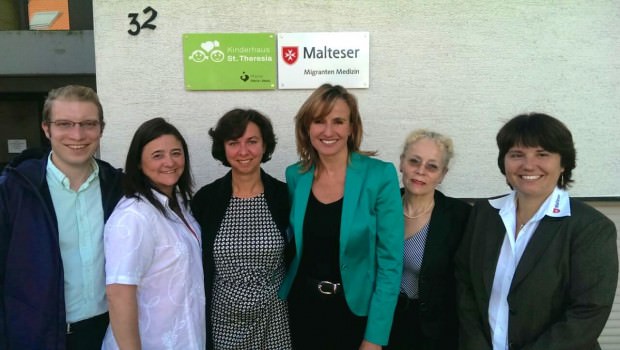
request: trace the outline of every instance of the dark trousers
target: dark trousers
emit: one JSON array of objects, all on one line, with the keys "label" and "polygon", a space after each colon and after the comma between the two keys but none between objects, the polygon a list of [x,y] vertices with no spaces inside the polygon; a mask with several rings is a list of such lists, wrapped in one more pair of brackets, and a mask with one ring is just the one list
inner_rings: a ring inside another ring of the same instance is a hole
[{"label": "dark trousers", "polygon": [[353,314],[345,301],[343,292],[335,295],[324,295],[319,293],[317,289],[305,283],[296,281],[290,293],[288,300],[291,333],[294,350],[314,350],[318,349],[327,350],[337,349],[342,350],[357,350],[364,339],[366,317],[360,317]]},{"label": "dark trousers", "polygon": [[103,340],[109,323],[109,319],[108,312],[100,315],[81,321],[74,323],[70,325],[70,333],[67,334],[67,350],[101,350]]},{"label": "dark trousers", "polygon": [[452,331],[445,330],[437,337],[430,337],[423,331],[422,326],[419,303],[417,299],[408,299],[405,294],[400,294],[395,313],[389,343],[384,349],[389,350],[456,350],[458,346],[456,336]]}]

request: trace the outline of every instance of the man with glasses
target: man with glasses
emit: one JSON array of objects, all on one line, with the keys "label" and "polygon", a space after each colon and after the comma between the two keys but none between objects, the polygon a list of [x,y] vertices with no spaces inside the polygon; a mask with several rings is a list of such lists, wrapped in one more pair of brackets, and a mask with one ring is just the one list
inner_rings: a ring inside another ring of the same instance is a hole
[{"label": "man with glasses", "polygon": [[107,163],[94,158],[104,129],[103,110],[96,93],[88,87],[70,85],[50,91],[44,105],[42,128],[51,145],[51,151],[40,159],[27,159],[7,167],[0,178],[0,349],[36,349],[79,350],[100,349],[108,324],[107,305],[105,297],[105,281],[103,239],[104,224],[122,195],[121,182],[122,172]]}]

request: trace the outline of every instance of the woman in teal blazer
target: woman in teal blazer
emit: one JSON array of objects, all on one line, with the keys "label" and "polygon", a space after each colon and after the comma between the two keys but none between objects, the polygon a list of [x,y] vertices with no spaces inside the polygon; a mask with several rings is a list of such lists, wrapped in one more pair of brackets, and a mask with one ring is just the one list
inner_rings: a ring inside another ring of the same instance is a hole
[{"label": "woman in teal blazer", "polygon": [[359,151],[363,132],[356,99],[342,87],[325,84],[317,89],[302,106],[296,117],[296,142],[301,161],[287,168],[286,176],[291,202],[291,238],[295,241],[296,253],[280,290],[280,296],[289,299],[292,338],[294,349],[378,349],[387,344],[398,294],[402,269],[403,239],[404,222],[397,174],[394,165],[369,157],[372,153]]}]

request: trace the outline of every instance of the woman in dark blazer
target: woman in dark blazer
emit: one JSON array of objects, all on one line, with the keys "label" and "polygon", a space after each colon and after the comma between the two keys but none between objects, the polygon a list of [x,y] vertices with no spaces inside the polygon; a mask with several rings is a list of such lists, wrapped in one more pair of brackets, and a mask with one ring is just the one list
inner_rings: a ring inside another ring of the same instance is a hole
[{"label": "woman in dark blazer", "polygon": [[417,349],[440,350],[451,350],[457,347],[458,322],[456,304],[456,286],[453,259],[465,228],[471,207],[466,203],[453,198],[447,197],[435,188],[443,181],[448,169],[449,162],[454,153],[452,139],[430,130],[418,129],[409,134],[400,157],[400,170],[402,174],[402,183],[403,213],[405,220],[405,232],[404,267],[399,300],[395,313],[388,349],[413,350]]},{"label": "woman in dark blazer", "polygon": [[197,192],[192,201],[193,214],[201,226],[203,238],[203,262],[207,310],[207,338],[211,349],[291,349],[287,307],[285,302],[277,298],[277,291],[285,274],[289,204],[286,184],[272,177],[261,169],[260,164],[270,159],[277,142],[270,121],[257,111],[236,109],[225,114],[209,133],[213,140],[212,156],[232,169],[225,176],[205,186]]},{"label": "woman in dark blazer", "polygon": [[544,114],[534,113],[516,116],[502,127],[496,137],[499,150],[498,165],[512,191],[507,195],[479,202],[474,206],[462,244],[457,253],[456,265],[459,301],[460,349],[525,349],[530,350],[601,349],[597,341],[611,311],[618,277],[618,260],[616,242],[616,231],[613,222],[597,211],[583,203],[570,198],[566,189],[571,182],[572,171],[575,167],[575,149],[570,131],[559,120]]},{"label": "woman in dark blazer", "polygon": [[288,167],[286,173],[287,183],[292,201],[290,220],[295,242],[296,253],[280,291],[280,297],[289,298],[293,344],[296,350],[311,349],[367,350],[378,349],[387,344],[402,270],[403,222],[397,175],[393,165],[368,156],[373,153],[359,151],[363,132],[356,98],[342,87],[325,84],[315,90],[302,106],[296,117],[296,139],[301,161]]}]

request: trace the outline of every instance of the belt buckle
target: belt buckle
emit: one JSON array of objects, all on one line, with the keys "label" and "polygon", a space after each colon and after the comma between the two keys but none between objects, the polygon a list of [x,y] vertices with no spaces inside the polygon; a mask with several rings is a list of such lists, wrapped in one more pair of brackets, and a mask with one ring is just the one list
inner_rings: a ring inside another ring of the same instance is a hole
[{"label": "belt buckle", "polygon": [[[327,281],[321,281],[317,284],[317,288],[320,293],[326,295],[332,295],[336,294],[338,287],[339,283],[334,283]],[[323,287],[329,287],[329,290],[324,290]]]}]

